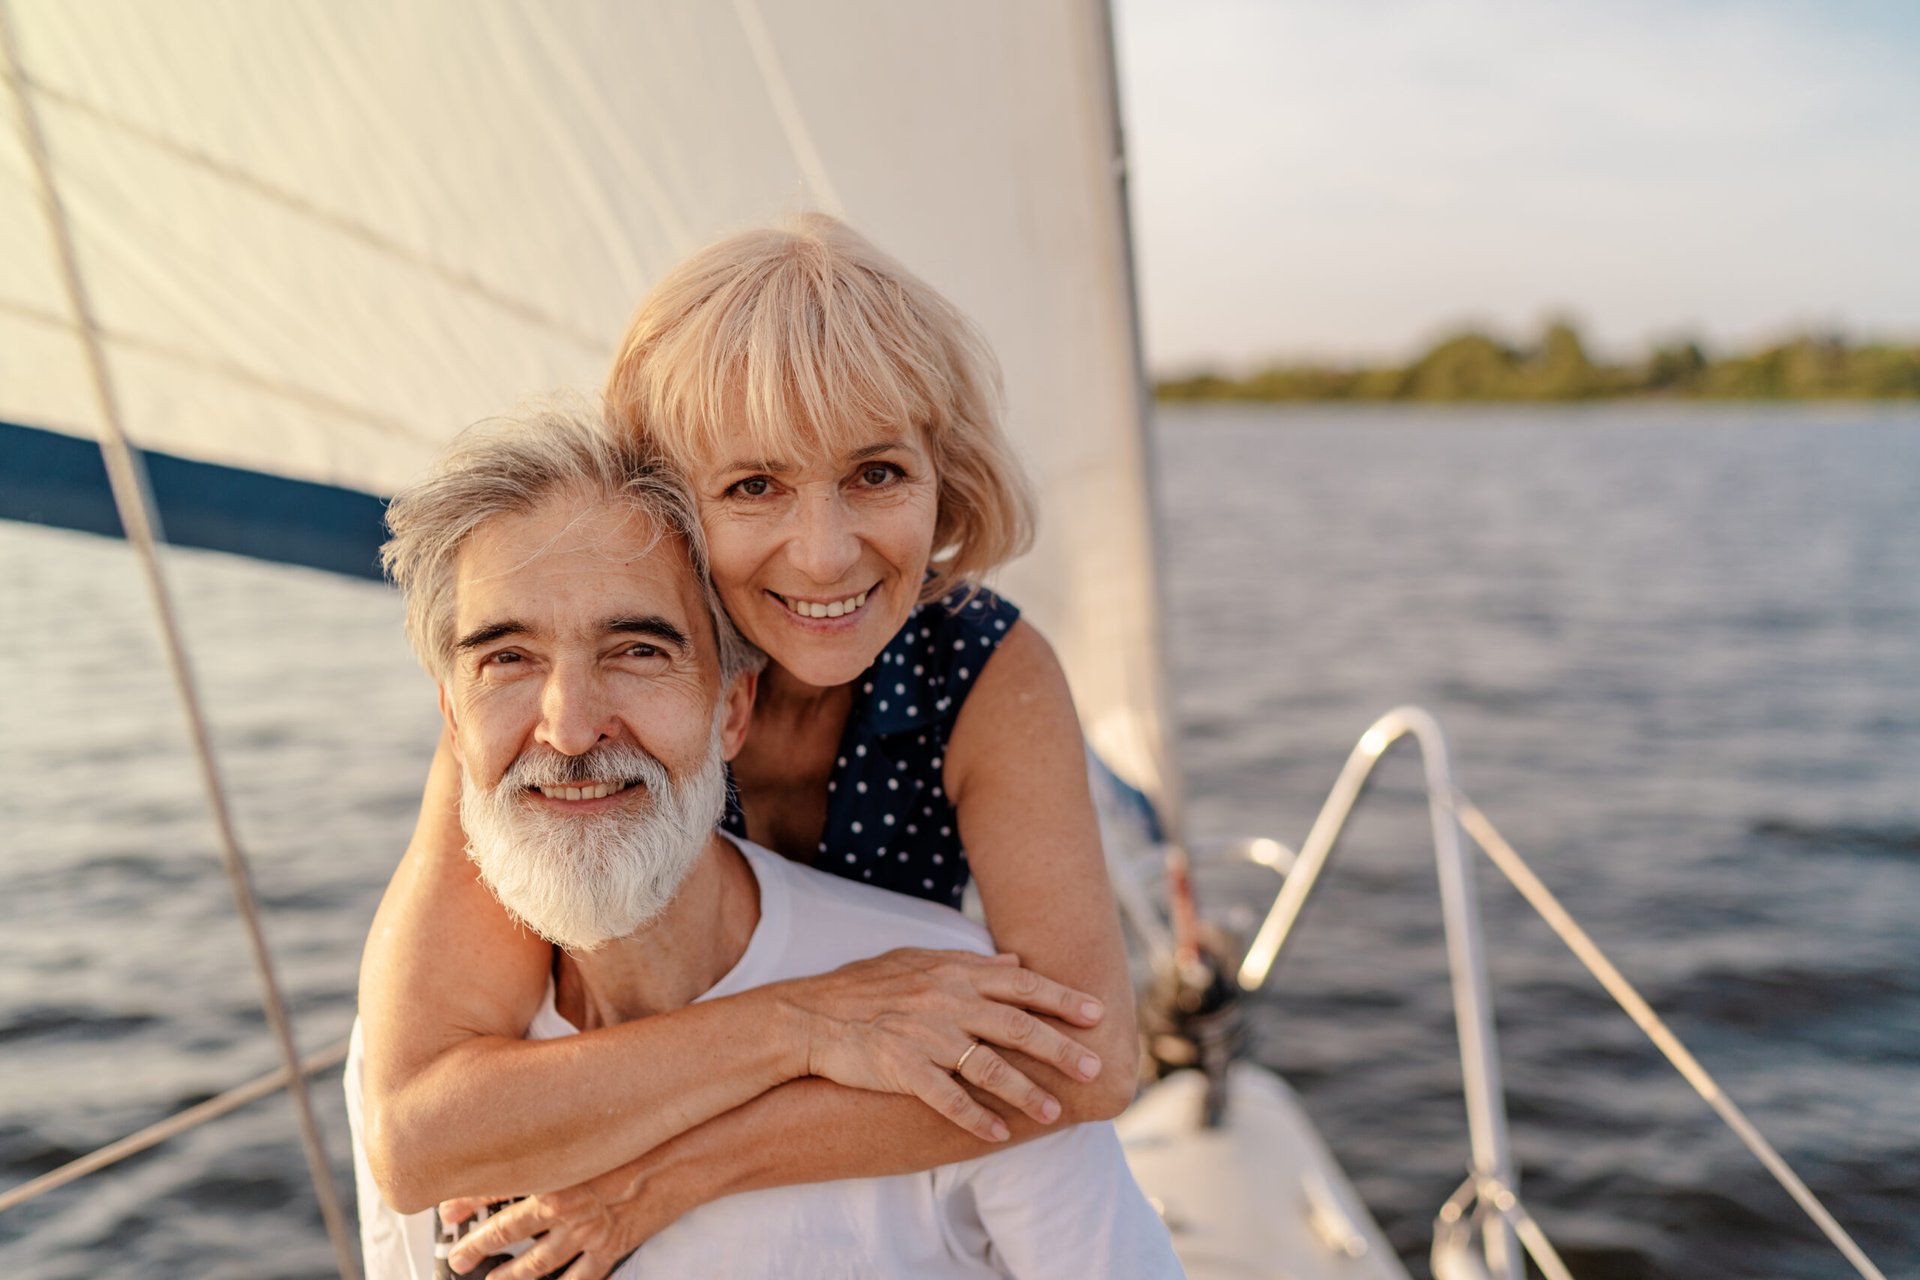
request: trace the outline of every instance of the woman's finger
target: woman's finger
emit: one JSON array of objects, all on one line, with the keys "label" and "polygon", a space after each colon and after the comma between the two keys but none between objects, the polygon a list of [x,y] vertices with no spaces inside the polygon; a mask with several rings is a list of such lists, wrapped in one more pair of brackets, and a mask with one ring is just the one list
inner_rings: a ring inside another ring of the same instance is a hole
[{"label": "woman's finger", "polygon": [[969,1028],[972,1035],[1003,1048],[1015,1050],[1029,1058],[1054,1066],[1071,1078],[1089,1082],[1098,1077],[1102,1066],[1101,1059],[1084,1045],[1031,1015],[1010,1007],[1003,1007],[988,1019]]},{"label": "woman's finger", "polygon": [[1005,1142],[1010,1134],[1003,1120],[978,1102],[949,1073],[929,1065],[915,1079],[913,1091],[921,1100],[955,1125],[985,1141]]},{"label": "woman's finger", "polygon": [[479,1211],[499,1199],[481,1196],[455,1198],[444,1201],[437,1207],[441,1221],[448,1226],[453,1226],[465,1221]]},{"label": "woman's finger", "polygon": [[513,1261],[489,1273],[490,1280],[538,1280],[558,1270],[581,1252],[579,1248],[559,1238],[565,1232],[557,1231],[537,1241]]},{"label": "woman's finger", "polygon": [[558,1275],[557,1280],[604,1280],[621,1261],[620,1257],[604,1257],[590,1250],[579,1257],[563,1272]]},{"label": "woman's finger", "polygon": [[977,991],[994,999],[1060,1018],[1077,1026],[1089,1027],[1097,1024],[1104,1014],[1104,1006],[1097,998],[1063,985],[1025,968],[1016,966],[992,966],[978,969],[975,979]]},{"label": "woman's finger", "polygon": [[985,1043],[976,1043],[964,1056],[959,1074],[965,1081],[1015,1107],[1039,1123],[1050,1124],[1060,1117],[1059,1101],[1041,1088]]},{"label": "woman's finger", "polygon": [[449,1254],[449,1263],[457,1273],[463,1274],[491,1254],[504,1252],[515,1242],[533,1237],[546,1229],[554,1221],[539,1197],[534,1195],[502,1209],[459,1240]]}]

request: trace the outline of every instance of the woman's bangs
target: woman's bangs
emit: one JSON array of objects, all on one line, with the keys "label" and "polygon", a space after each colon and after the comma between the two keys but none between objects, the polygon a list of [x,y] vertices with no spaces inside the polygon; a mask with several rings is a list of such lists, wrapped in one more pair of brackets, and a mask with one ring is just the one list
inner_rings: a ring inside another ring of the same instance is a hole
[{"label": "woman's bangs", "polygon": [[818,456],[840,458],[913,425],[925,431],[944,417],[929,381],[930,361],[900,347],[898,334],[879,332],[865,323],[864,309],[809,291],[801,296],[767,285],[743,313],[723,318],[708,338],[684,331],[679,337],[718,359],[701,361],[663,352],[663,366],[690,374],[663,388],[667,401],[653,420],[705,456],[787,461]]}]

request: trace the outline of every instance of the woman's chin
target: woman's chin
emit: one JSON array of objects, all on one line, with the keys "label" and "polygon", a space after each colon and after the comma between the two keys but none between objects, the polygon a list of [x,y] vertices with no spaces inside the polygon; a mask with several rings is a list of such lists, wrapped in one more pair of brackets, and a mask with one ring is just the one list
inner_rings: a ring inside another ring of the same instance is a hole
[{"label": "woman's chin", "polygon": [[816,618],[799,616],[784,608],[765,611],[747,637],[790,676],[808,685],[823,688],[852,683],[871,667],[905,621],[905,616],[889,618],[881,592],[876,591],[860,609],[840,617]]},{"label": "woman's chin", "polygon": [[851,684],[860,679],[871,665],[877,653],[861,662],[826,653],[794,653],[782,655],[769,653],[769,657],[786,675],[804,685],[824,689]]}]

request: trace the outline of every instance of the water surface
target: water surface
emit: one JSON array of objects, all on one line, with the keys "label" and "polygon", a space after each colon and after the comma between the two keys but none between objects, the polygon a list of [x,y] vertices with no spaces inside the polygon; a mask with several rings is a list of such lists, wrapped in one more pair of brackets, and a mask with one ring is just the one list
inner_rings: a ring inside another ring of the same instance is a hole
[{"label": "water surface", "polygon": [[[1347,751],[1372,717],[1403,701],[1429,706],[1449,731],[1465,786],[1891,1274],[1920,1261],[1920,595],[1920,410],[1664,409],[1166,410],[1158,434],[1170,543],[1171,659],[1195,832],[1300,839]],[[276,1065],[139,578],[123,544],[0,523],[0,640],[15,666],[0,702],[0,819],[9,892],[0,901],[0,1183],[17,1182]],[[345,1034],[361,936],[407,832],[438,720],[384,588],[186,551],[169,557],[221,754],[306,1049]],[[1513,1126],[1529,1203],[1582,1278],[1832,1275],[1844,1265],[1546,932],[1482,867]],[[1463,1173],[1467,1145],[1417,765],[1390,756],[1284,966],[1253,1012],[1257,1056],[1287,1071],[1416,1274],[1431,1215]],[[0,1262],[33,1276],[325,1276],[331,1267],[284,1100],[276,1098],[0,1219]],[[1215,909],[1250,920],[1265,885],[1210,883]],[[335,1088],[315,1092],[343,1173],[345,1128]]]}]

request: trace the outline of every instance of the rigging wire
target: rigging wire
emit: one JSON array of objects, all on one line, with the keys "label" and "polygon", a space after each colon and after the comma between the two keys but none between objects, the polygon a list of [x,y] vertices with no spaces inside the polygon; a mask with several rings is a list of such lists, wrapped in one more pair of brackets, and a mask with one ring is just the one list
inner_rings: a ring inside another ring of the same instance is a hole
[{"label": "rigging wire", "polygon": [[1863,1277],[1875,1280],[1886,1278],[1827,1209],[1610,960],[1479,809],[1457,788],[1451,797],[1460,824],[1540,916],[1685,1079],[1732,1130]]},{"label": "rigging wire", "polygon": [[71,228],[60,200],[36,106],[26,86],[11,6],[0,2],[0,49],[4,49],[8,81],[19,112],[21,137],[35,174],[69,302],[78,321],[102,423],[101,446],[114,499],[128,540],[141,564],[219,839],[223,859],[262,987],[263,1004],[286,1071],[310,1174],[341,1276],[358,1280],[359,1267],[299,1063],[289,1018],[259,917],[248,861],[241,850],[157,549],[159,537],[143,463],[126,436],[100,336],[80,272]]}]

